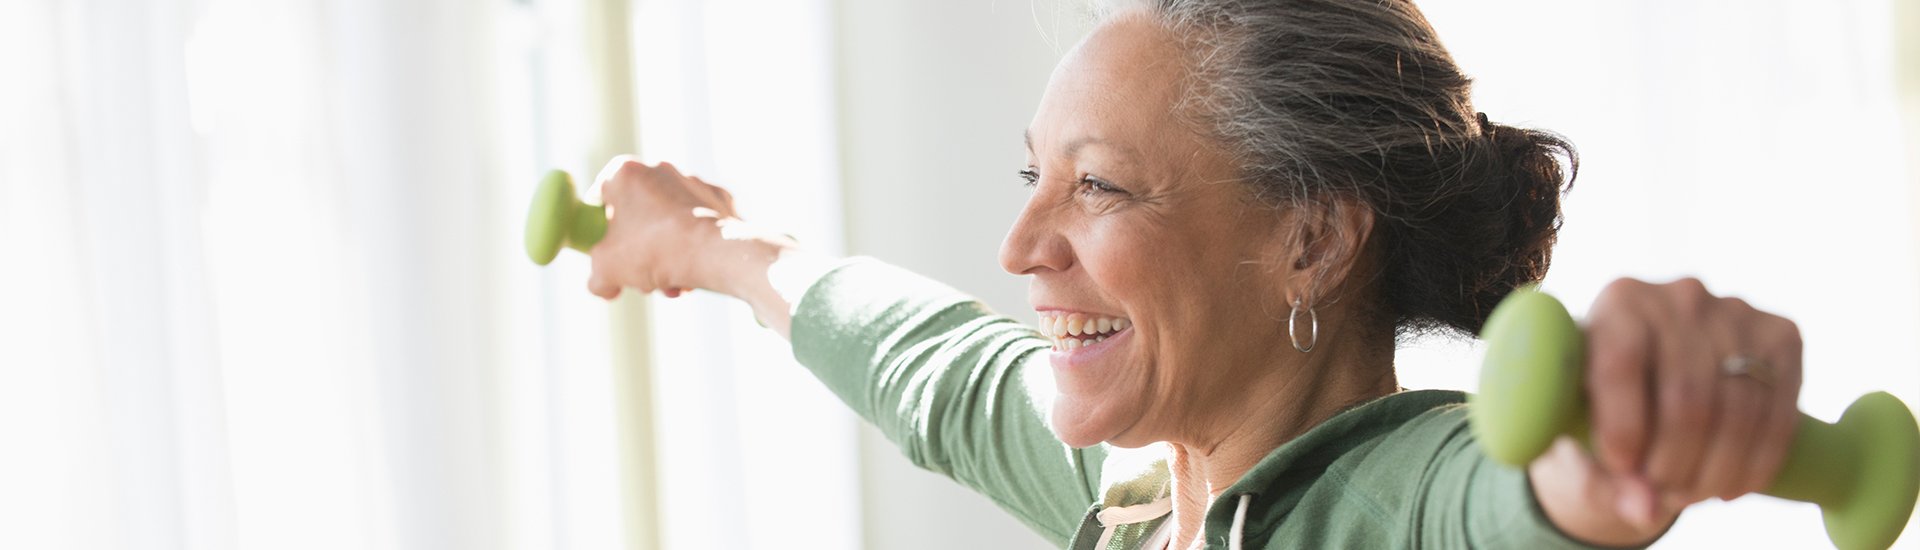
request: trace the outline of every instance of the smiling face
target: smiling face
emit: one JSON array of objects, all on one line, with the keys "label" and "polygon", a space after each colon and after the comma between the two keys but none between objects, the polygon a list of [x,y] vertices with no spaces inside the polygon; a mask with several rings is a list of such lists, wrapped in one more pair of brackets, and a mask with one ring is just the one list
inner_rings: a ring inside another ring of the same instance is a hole
[{"label": "smiling face", "polygon": [[1003,243],[1000,261],[1009,272],[1031,276],[1030,300],[1056,344],[1051,358],[1058,392],[1050,419],[1058,438],[1080,448],[1104,441],[1126,447],[1179,440],[1232,421],[1240,406],[1269,389],[1291,349],[1286,332],[1289,293],[1274,259],[1292,256],[1281,244],[1281,214],[1254,201],[1221,146],[1181,119],[1177,107],[1189,66],[1176,35],[1148,17],[1122,13],[1101,25],[1057,66],[1030,129],[1027,178],[1034,183],[1031,197]]}]

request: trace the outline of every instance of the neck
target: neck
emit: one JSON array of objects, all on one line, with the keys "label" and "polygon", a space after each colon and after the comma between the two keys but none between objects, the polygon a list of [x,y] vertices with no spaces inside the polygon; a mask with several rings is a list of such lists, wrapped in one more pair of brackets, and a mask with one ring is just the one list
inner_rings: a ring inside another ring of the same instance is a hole
[{"label": "neck", "polygon": [[[1344,349],[1316,350],[1301,367],[1284,371],[1274,369],[1275,375],[1250,386],[1262,387],[1260,398],[1235,400],[1243,407],[1222,416],[1226,418],[1212,434],[1183,441],[1168,441],[1171,451],[1169,468],[1173,482],[1173,548],[1189,548],[1199,542],[1206,512],[1217,498],[1275,449],[1349,407],[1393,393],[1396,389],[1390,346],[1355,346]],[[1384,359],[1366,350],[1388,350]]]}]

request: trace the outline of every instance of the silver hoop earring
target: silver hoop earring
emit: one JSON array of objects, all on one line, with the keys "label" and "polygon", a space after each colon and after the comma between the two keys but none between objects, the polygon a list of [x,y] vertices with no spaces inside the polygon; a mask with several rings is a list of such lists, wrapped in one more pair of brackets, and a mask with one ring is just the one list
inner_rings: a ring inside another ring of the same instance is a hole
[{"label": "silver hoop earring", "polygon": [[1313,350],[1317,344],[1318,334],[1318,322],[1317,313],[1310,305],[1307,309],[1310,320],[1310,341],[1303,347],[1297,337],[1296,320],[1302,303],[1297,298],[1293,303],[1288,320],[1289,338],[1294,348],[1301,353],[1307,353]]}]

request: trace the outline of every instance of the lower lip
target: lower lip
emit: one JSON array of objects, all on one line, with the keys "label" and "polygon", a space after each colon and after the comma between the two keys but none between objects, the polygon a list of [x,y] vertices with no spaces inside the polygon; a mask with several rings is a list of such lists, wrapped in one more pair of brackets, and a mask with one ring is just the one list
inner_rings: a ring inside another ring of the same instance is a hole
[{"label": "lower lip", "polygon": [[1125,340],[1131,337],[1132,331],[1131,327],[1118,332],[1102,341],[1090,345],[1086,345],[1072,349],[1057,349],[1052,352],[1049,358],[1053,367],[1057,369],[1083,369],[1112,353]]}]

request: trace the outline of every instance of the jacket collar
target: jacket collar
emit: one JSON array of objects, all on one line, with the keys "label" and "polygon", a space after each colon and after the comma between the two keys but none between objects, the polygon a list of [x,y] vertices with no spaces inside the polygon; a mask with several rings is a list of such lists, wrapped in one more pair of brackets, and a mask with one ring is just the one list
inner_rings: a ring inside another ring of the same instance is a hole
[{"label": "jacket collar", "polygon": [[[1314,478],[1332,462],[1358,446],[1435,407],[1465,401],[1465,393],[1455,391],[1421,390],[1396,393],[1347,409],[1272,451],[1218,497],[1205,516],[1205,532],[1210,545],[1228,546],[1236,513],[1243,516],[1243,533],[1266,534],[1295,506],[1300,494],[1290,490],[1302,476]],[[1137,548],[1171,515],[1172,487],[1165,447],[1156,445],[1134,449],[1111,448],[1101,467],[1101,501],[1093,504],[1067,547],[1076,550]],[[1250,495],[1245,506],[1239,506],[1242,495]]]}]

